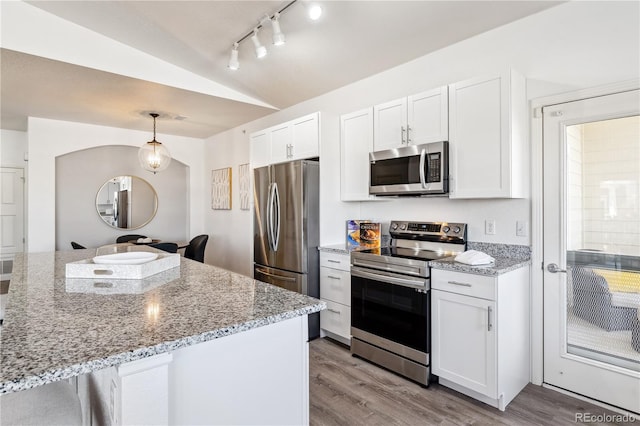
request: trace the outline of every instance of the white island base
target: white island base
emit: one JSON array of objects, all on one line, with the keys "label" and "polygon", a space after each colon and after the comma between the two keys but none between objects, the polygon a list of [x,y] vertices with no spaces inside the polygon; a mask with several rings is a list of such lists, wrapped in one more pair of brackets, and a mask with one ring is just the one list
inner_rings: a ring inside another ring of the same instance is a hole
[{"label": "white island base", "polygon": [[298,317],[175,350],[84,375],[78,378],[78,389],[83,409],[83,424],[130,425],[136,424],[207,425],[220,424],[303,425],[309,423],[309,364],[307,315]]}]

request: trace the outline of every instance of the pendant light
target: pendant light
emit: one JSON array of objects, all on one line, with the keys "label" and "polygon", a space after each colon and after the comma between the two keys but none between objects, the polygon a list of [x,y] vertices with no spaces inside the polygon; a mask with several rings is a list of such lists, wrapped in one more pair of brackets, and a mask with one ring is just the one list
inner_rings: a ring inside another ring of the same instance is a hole
[{"label": "pendant light", "polygon": [[141,166],[146,170],[155,173],[165,170],[171,162],[171,156],[167,148],[161,143],[156,140],[156,118],[160,115],[156,113],[151,113],[149,114],[153,119],[153,140],[148,142],[139,149],[138,154],[138,158]]}]

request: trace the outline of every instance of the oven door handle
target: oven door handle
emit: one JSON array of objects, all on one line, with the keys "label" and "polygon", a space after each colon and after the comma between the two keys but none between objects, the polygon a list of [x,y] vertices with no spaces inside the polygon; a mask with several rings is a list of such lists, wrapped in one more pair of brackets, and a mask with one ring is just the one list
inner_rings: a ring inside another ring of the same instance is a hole
[{"label": "oven door handle", "polygon": [[370,272],[364,269],[357,267],[351,267],[351,275],[354,276],[366,279],[370,279],[381,282],[422,290],[428,290],[426,283],[426,279],[419,280],[407,278],[401,278],[385,274]]}]

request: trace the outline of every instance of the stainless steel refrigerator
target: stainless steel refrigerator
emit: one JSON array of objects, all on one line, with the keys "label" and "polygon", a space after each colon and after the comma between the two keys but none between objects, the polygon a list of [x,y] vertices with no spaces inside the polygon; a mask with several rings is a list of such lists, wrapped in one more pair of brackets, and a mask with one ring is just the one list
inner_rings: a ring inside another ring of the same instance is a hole
[{"label": "stainless steel refrigerator", "polygon": [[[317,247],[319,243],[319,162],[310,160],[300,160],[287,163],[276,164],[254,169],[254,278],[286,289],[319,298],[319,256]],[[319,313],[309,315],[309,340],[319,336]]]}]

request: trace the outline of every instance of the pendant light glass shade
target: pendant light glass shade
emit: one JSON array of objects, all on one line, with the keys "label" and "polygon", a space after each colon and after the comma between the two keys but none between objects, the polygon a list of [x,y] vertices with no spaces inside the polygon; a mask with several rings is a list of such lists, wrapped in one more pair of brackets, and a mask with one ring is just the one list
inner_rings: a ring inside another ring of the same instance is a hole
[{"label": "pendant light glass shade", "polygon": [[138,158],[142,168],[155,174],[156,173],[165,170],[169,165],[171,161],[171,156],[167,148],[161,143],[156,140],[156,129],[155,124],[158,114],[154,113],[150,113],[154,121],[153,140],[148,142],[141,147],[138,152]]}]

